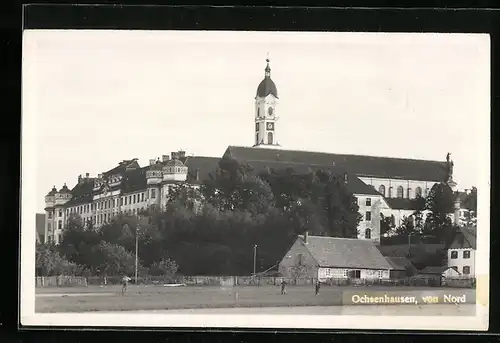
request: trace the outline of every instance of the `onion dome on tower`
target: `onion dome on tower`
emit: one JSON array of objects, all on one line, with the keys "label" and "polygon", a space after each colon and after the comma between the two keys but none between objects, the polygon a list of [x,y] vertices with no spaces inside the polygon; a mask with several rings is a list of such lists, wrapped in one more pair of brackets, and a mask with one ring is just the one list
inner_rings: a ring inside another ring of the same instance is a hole
[{"label": "onion dome on tower", "polygon": [[54,185],[50,192],[48,192],[46,196],[54,196],[57,192],[57,190],[55,186]]},{"label": "onion dome on tower", "polygon": [[54,185],[52,189],[50,192],[49,191],[45,197],[46,208],[50,208],[54,206],[55,198],[56,192],[57,194],[57,190],[55,186]]},{"label": "onion dome on tower", "polygon": [[269,61],[269,58],[266,59],[267,65],[265,69],[265,76],[264,78],[259,85],[257,89],[257,92],[256,97],[266,98],[271,93],[274,97],[278,98],[278,94],[276,85],[275,84],[271,78],[271,69],[269,65],[270,60]]},{"label": "onion dome on tower", "polygon": [[63,186],[59,191],[59,193],[64,194],[71,194],[71,192],[67,186],[65,182]]}]

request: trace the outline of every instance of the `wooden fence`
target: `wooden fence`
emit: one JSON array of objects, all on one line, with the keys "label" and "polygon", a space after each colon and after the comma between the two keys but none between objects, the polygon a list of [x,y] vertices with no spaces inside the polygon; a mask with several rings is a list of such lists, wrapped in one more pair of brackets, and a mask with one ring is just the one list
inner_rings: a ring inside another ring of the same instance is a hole
[{"label": "wooden fence", "polygon": [[64,287],[73,286],[80,287],[84,286],[84,287],[88,286],[87,278],[83,277],[73,276],[52,276],[48,277],[35,277],[36,287]]},{"label": "wooden fence", "polygon": [[[162,277],[146,276],[148,277],[138,277],[137,284],[162,286],[168,284],[182,284],[188,286],[220,286],[224,287],[243,286],[275,286],[280,285],[283,280],[290,286],[299,286],[314,285],[318,280],[314,278],[295,278],[273,277],[231,276],[192,276]],[[446,278],[424,277],[420,276],[401,279],[334,279],[322,280],[322,284],[334,286],[402,286],[425,287],[442,287],[475,288],[476,281],[475,278]],[[116,285],[120,284],[121,276],[105,277],[96,276],[92,277],[62,276],[52,276],[50,277],[36,277],[36,287],[48,287],[87,286]],[[133,277],[131,283],[135,283]]]}]

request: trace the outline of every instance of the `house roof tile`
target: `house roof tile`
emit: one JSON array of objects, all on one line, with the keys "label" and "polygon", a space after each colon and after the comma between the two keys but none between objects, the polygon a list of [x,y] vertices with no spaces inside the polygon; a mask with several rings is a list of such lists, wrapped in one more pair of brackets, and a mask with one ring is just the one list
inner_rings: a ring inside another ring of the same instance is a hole
[{"label": "house roof tile", "polygon": [[420,275],[421,274],[431,274],[440,275],[444,273],[447,270],[451,268],[458,272],[456,268],[452,267],[444,266],[429,266],[419,270]]},{"label": "house roof tile", "polygon": [[252,160],[236,159],[241,163],[246,163],[252,168],[255,173],[270,172],[273,170],[285,170],[290,169],[299,174],[303,174],[312,172],[316,172],[320,170],[324,171],[328,171],[333,175],[343,178],[346,173],[347,175],[347,186],[350,191],[355,194],[374,195],[381,195],[374,187],[366,184],[355,175],[348,172],[343,168],[331,165],[287,161],[259,160]]},{"label": "house roof tile", "polygon": [[416,210],[418,207],[418,200],[416,199],[400,198],[384,198],[391,209],[404,210]]},{"label": "house roof tile", "polygon": [[354,268],[365,269],[378,269],[389,270],[393,268],[386,259],[381,254],[372,241],[366,240],[343,238],[320,236],[308,236],[306,244],[304,241],[304,236],[300,235],[298,237],[307,248],[320,267]]},{"label": "house roof tile", "polygon": [[386,257],[386,259],[395,271],[396,270],[405,270],[414,266],[412,264],[407,258],[403,257]]},{"label": "house roof tile", "polygon": [[456,235],[455,238],[449,248],[452,249],[461,249],[465,248],[476,249],[477,231],[475,227],[460,227],[459,231]]},{"label": "house roof tile", "polygon": [[[219,157],[193,156],[188,156],[185,161],[185,164],[188,168],[188,181],[194,184],[201,183],[205,180],[210,179],[210,175],[214,175],[217,169],[218,163],[221,158]],[[198,173],[198,180],[197,177],[197,171]]]},{"label": "house roof tile", "polygon": [[301,151],[274,149],[264,149],[234,146],[229,146],[226,151],[226,154],[230,154],[233,158],[250,162],[261,161],[284,161],[308,164],[327,165],[333,165],[344,168],[349,172],[360,176],[414,180],[437,181],[445,181],[447,177],[447,166],[446,162],[410,159],[355,155],[323,153],[319,152]]}]

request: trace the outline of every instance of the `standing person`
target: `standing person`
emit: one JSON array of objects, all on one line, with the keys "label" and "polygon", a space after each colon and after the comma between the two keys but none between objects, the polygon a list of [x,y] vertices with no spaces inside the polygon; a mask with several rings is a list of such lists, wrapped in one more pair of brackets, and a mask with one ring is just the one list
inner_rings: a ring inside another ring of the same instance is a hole
[{"label": "standing person", "polygon": [[319,279],[316,283],[315,288],[315,295],[318,295],[319,293],[320,288],[320,284]]},{"label": "standing person", "polygon": [[124,294],[126,293],[127,289],[128,283],[131,279],[126,275],[124,275],[122,279],[122,289],[121,293]]},{"label": "standing person", "polygon": [[281,292],[282,296],[284,293],[286,296],[286,281],[283,279],[281,283]]}]

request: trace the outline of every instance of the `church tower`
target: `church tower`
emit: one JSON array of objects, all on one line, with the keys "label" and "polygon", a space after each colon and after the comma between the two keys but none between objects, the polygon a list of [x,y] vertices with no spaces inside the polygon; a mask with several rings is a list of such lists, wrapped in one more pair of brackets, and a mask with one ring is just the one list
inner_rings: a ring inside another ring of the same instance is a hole
[{"label": "church tower", "polygon": [[271,69],[269,65],[269,58],[266,59],[267,64],[265,71],[265,76],[258,87],[255,99],[255,134],[253,147],[266,148],[278,148],[279,146],[276,136],[276,123],[278,120],[276,113],[276,106],[278,102],[278,95],[276,86],[271,77]]}]

